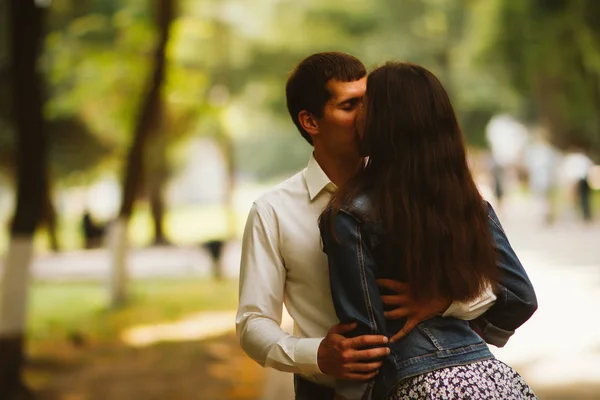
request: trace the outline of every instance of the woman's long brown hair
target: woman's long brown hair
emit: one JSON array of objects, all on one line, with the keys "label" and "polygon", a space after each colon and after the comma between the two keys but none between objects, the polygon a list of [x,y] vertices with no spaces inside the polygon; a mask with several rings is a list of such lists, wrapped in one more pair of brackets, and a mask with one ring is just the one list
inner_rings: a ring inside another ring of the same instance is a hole
[{"label": "woman's long brown hair", "polygon": [[366,167],[334,194],[330,204],[332,212],[327,217],[333,217],[344,204],[349,204],[359,193],[369,193],[374,210],[371,216],[384,227],[384,261],[380,268],[387,276],[409,282],[413,298],[419,300],[442,298],[457,300],[471,300],[481,293],[487,283],[495,282],[497,276],[496,255],[488,222],[488,209],[475,184],[467,163],[464,140],[448,95],[439,80],[424,67],[408,63],[388,63],[370,73],[367,80],[366,112],[364,132],[361,142],[363,154],[369,156]]}]

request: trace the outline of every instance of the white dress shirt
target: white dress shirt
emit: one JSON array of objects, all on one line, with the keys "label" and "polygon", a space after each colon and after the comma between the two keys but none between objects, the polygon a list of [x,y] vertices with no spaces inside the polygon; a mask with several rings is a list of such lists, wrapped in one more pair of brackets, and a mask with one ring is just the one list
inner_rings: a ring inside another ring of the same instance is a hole
[{"label": "white dress shirt", "polygon": [[[243,237],[239,293],[239,305],[236,321],[236,329],[240,345],[247,354],[261,365],[279,370],[301,374],[316,382],[333,388],[335,381],[321,372],[317,363],[317,353],[320,343],[332,326],[338,323],[331,297],[327,257],[322,251],[318,219],[336,187],[330,180],[312,156],[307,168],[272,189],[255,201],[249,213]],[[496,298],[489,290],[482,298],[469,304],[454,302],[443,315],[469,320],[483,314],[493,303]],[[283,303],[294,321],[294,328],[291,334],[283,331],[281,326]]]}]

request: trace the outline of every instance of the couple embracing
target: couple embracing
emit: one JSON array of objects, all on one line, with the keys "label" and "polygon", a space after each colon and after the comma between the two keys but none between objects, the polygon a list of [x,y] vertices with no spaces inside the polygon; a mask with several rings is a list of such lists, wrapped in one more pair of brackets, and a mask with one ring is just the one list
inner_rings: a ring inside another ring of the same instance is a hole
[{"label": "couple embracing", "polygon": [[[332,52],[310,55],[293,70],[286,85],[287,106],[293,122],[314,151],[305,169],[256,199],[249,214],[243,238],[237,332],[241,346],[247,354],[263,366],[294,373],[296,400],[345,399],[536,399],[534,393],[516,371],[493,356],[487,344],[503,347],[515,330],[530,318],[537,308],[536,294],[492,207],[480,195],[467,164],[465,144],[451,102],[442,84],[429,70],[415,64],[390,62],[368,73],[361,61],[345,53]],[[293,333],[284,332],[280,327],[283,303],[294,320]]]}]

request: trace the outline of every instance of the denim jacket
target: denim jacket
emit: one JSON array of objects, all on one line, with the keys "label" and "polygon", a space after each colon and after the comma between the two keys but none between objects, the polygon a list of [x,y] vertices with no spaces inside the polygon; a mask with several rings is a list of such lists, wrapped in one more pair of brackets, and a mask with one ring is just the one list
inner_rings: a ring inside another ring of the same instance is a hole
[{"label": "denim jacket", "polygon": [[[384,358],[382,366],[377,376],[367,384],[339,380],[335,390],[350,400],[357,399],[383,399],[404,379],[439,369],[494,358],[484,341],[502,347],[516,328],[523,324],[537,310],[537,301],[533,287],[524,269],[513,250],[492,207],[487,203],[489,211],[488,218],[498,256],[498,266],[501,270],[496,303],[479,318],[471,322],[480,333],[474,331],[469,322],[450,317],[438,316],[422,322],[410,333],[398,342],[390,344],[390,355]],[[356,198],[351,205],[342,209],[333,220],[336,238],[332,237],[328,229],[321,229],[324,252],[328,255],[330,280],[334,305],[341,323],[358,322],[357,328],[348,335],[380,334],[392,337],[405,323],[407,319],[385,320],[381,294],[375,279],[380,277],[377,266],[378,253],[377,244],[381,236],[381,229],[362,220],[360,216],[369,211],[370,203],[366,194]]]}]

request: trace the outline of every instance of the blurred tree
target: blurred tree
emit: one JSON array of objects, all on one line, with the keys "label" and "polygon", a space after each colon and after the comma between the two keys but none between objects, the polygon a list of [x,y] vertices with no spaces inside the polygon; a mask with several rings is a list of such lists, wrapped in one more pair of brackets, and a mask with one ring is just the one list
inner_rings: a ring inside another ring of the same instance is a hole
[{"label": "blurred tree", "polygon": [[144,168],[143,164],[144,148],[148,137],[160,122],[159,117],[163,106],[162,89],[166,66],[166,47],[168,42],[170,26],[174,16],[174,6],[172,0],[156,0],[156,22],[159,33],[153,60],[153,71],[148,82],[148,89],[140,109],[134,132],[133,140],[129,151],[123,184],[123,196],[118,218],[111,226],[109,235],[111,242],[112,265],[111,286],[111,305],[114,307],[122,305],[126,300],[127,284],[126,259],[128,222],[132,212],[135,200],[141,186]]},{"label": "blurred tree", "polygon": [[10,21],[10,61],[9,80],[11,84],[10,93],[14,126],[16,150],[17,202],[11,226],[11,237],[0,292],[0,391],[4,400],[34,398],[21,379],[21,370],[24,358],[25,327],[28,299],[28,281],[30,264],[33,254],[33,236],[46,211],[45,196],[47,192],[46,132],[42,111],[42,81],[38,69],[38,58],[42,45],[42,24],[43,10],[37,6],[33,0],[12,0],[9,5]]},{"label": "blurred tree", "polygon": [[50,96],[45,108],[46,115],[50,120],[55,119],[75,118],[87,126],[86,131],[95,136],[88,144],[101,143],[100,154],[108,147],[116,160],[122,157],[121,149],[126,148],[132,125],[138,98],[143,91],[143,78],[149,66],[147,54],[152,51],[153,34],[150,16],[148,12],[146,1],[130,0],[122,2],[109,2],[98,0],[75,1],[71,0],[54,0],[49,15],[49,33],[46,39],[46,50],[42,64],[48,77]]},{"label": "blurred tree", "polygon": [[164,187],[169,175],[169,169],[167,157],[167,147],[168,141],[167,134],[169,128],[165,121],[164,111],[158,111],[156,127],[150,133],[147,146],[145,161],[145,180],[153,222],[154,230],[153,245],[165,245],[169,243],[165,233],[164,222],[165,209],[164,192]]},{"label": "blurred tree", "polygon": [[10,19],[8,7],[8,2],[2,1],[0,4],[0,173],[7,173],[9,164],[11,166],[12,154],[11,150],[14,148],[14,135],[12,131],[9,83],[10,76],[9,61],[10,46],[9,39],[9,23]]},{"label": "blurred tree", "polygon": [[[64,60],[59,57],[52,57],[52,40],[49,40],[51,49],[42,56],[41,68],[51,77],[47,97],[43,99],[45,106],[45,116],[48,122],[47,136],[50,167],[48,171],[50,182],[59,182],[74,172],[92,170],[108,155],[114,152],[114,146],[100,140],[76,114],[76,108],[56,110],[55,101],[62,85],[55,81],[52,72],[56,65],[64,64]],[[8,93],[9,84],[7,63],[8,57],[0,56],[0,63],[0,171],[12,180],[15,175],[16,161],[14,157],[15,145],[12,135],[13,126],[10,116],[10,99]],[[89,11],[89,1],[75,3],[64,0],[57,0],[48,14],[50,31],[55,30],[58,23],[62,29],[68,25],[69,19]],[[56,229],[58,217],[53,204],[52,188],[53,184],[47,183],[45,195],[45,209],[43,222],[50,237],[50,245],[53,250],[58,250],[59,246]],[[0,54],[6,46],[5,41],[0,39]],[[55,38],[55,32],[51,32],[47,37]],[[4,30],[9,24],[0,24]],[[6,39],[9,35],[2,35],[2,39]]]},{"label": "blurred tree", "polygon": [[107,143],[100,140],[78,116],[74,115],[67,117],[60,117],[47,121],[47,127],[49,139],[50,139],[48,144],[50,161],[55,176],[60,177],[68,176],[72,171],[85,171],[94,167],[101,163],[106,156],[115,149]]},{"label": "blurred tree", "polygon": [[[236,182],[236,165],[234,155],[234,146],[231,132],[228,131],[228,126],[226,122],[227,115],[225,110],[229,104],[232,92],[236,92],[234,77],[232,73],[232,58],[234,49],[232,47],[232,34],[231,27],[222,21],[214,21],[214,40],[216,52],[213,56],[214,62],[221,67],[213,72],[213,86],[209,95],[209,103],[215,108],[212,133],[226,162],[226,179],[224,200],[227,219],[227,237],[222,239],[226,241],[234,238],[237,232],[237,222],[234,201],[234,193]],[[222,264],[218,262],[213,263],[217,271],[213,274],[218,277],[222,276],[220,269]]]},{"label": "blurred tree", "polygon": [[[169,64],[164,83],[164,100],[154,128],[148,135],[142,186],[138,194],[147,196],[155,223],[155,243],[167,242],[163,219],[168,206],[164,202],[164,185],[185,161],[174,158],[171,149],[174,142],[188,140],[191,134],[212,135],[228,159],[231,183],[236,175],[273,179],[304,167],[311,148],[301,140],[287,114],[283,87],[288,72],[305,56],[315,51],[342,50],[358,56],[370,68],[389,59],[411,60],[434,70],[449,90],[469,143],[484,146],[484,128],[491,116],[501,111],[522,111],[533,120],[543,113],[564,139],[566,145],[580,137],[593,142],[596,119],[589,117],[598,96],[596,86],[584,84],[598,79],[597,27],[593,26],[594,2],[579,0],[571,2],[526,0],[521,2],[458,0],[374,0],[370,2],[267,0],[249,3],[244,0],[180,0],[183,13],[175,19],[166,55]],[[152,67],[151,55],[157,34],[148,0],[124,0],[116,3],[99,0],[53,0],[50,12],[50,28],[41,65],[48,78],[50,94],[44,110],[49,123],[74,118],[86,126],[86,148],[76,169],[69,163],[77,161],[54,144],[54,132],[48,137],[53,183],[72,183],[73,170],[84,171],[84,176],[112,174],[124,165],[140,95],[145,95],[144,80]],[[2,116],[5,86],[0,84],[0,165],[10,165],[11,127]],[[554,45],[578,42],[574,49],[561,53],[559,73],[538,74],[537,63],[548,70]],[[529,31],[548,33],[550,45]],[[226,93],[226,102],[215,106],[214,100]],[[568,61],[573,59],[572,72],[566,71]],[[5,70],[0,57],[0,81]],[[511,32],[500,28],[511,25]],[[569,28],[574,36],[568,39]]]},{"label": "blurred tree", "polygon": [[482,24],[476,29],[485,30],[481,25],[489,23],[486,34],[480,36],[480,62],[513,87],[520,96],[522,107],[521,117],[528,121],[539,122],[547,128],[554,144],[564,149],[572,145],[579,145],[600,154],[600,43],[600,26],[597,22],[600,17],[600,3],[594,0],[554,1],[531,0],[520,2],[510,2],[494,0],[484,8],[475,9]]},{"label": "blurred tree", "polygon": [[[125,162],[124,150],[133,127],[138,99],[145,94],[143,77],[150,73],[152,48],[156,35],[153,14],[146,0],[127,0],[122,2],[54,0],[51,16],[51,32],[48,36],[45,63],[51,83],[52,96],[46,107],[47,114],[52,118],[76,117],[84,123],[93,137],[87,144],[97,144],[100,158],[93,157],[94,167],[82,171],[110,174]],[[184,139],[202,111],[202,98],[207,85],[204,71],[180,60],[175,43],[175,51],[166,49],[166,55],[171,66],[166,73],[164,87],[164,102],[156,121],[147,139],[147,154],[144,158],[145,180],[138,196],[148,195],[155,228],[155,243],[166,243],[163,221],[165,207],[163,198],[164,186],[171,174],[168,149],[174,141]],[[173,41],[185,40],[189,31],[195,29],[193,24],[180,24],[181,17],[173,26]],[[59,178],[69,177],[73,171],[61,169]],[[194,44],[190,51],[197,52]]]}]

